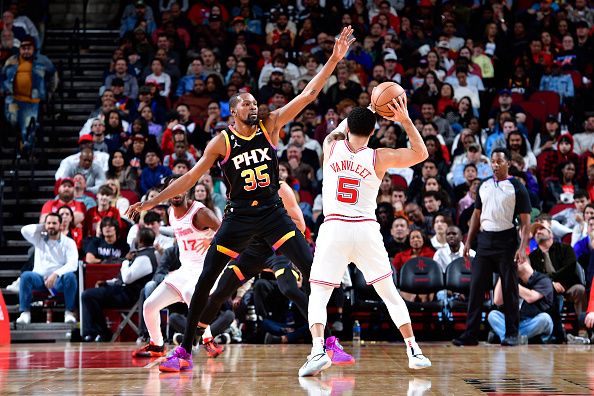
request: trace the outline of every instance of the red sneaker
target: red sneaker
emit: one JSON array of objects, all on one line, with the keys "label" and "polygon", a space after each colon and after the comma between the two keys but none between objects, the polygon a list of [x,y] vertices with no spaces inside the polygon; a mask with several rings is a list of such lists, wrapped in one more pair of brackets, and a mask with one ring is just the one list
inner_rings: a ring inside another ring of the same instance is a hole
[{"label": "red sneaker", "polygon": [[139,349],[133,352],[132,357],[137,358],[149,358],[160,357],[165,356],[165,349],[164,345],[160,346],[155,345],[152,341],[150,343]]},{"label": "red sneaker", "polygon": [[224,347],[219,345],[215,342],[213,338],[206,338],[203,345],[207,353],[209,358],[215,358],[221,354],[222,354],[225,349]]}]

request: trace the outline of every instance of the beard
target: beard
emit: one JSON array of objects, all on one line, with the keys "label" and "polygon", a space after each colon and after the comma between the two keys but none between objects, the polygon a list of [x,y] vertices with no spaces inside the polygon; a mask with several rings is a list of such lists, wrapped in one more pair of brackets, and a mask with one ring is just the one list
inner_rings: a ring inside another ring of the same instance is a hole
[{"label": "beard", "polygon": [[537,234],[535,238],[536,243],[539,244],[547,241],[552,238],[548,237],[550,236],[539,234]]},{"label": "beard", "polygon": [[258,124],[258,116],[256,115],[252,115],[254,116],[249,116],[245,119],[241,119],[241,122],[249,126],[257,126]]},{"label": "beard", "polygon": [[48,236],[52,236],[50,237],[56,236],[59,232],[59,230],[53,229],[48,229],[47,232]]},{"label": "beard", "polygon": [[183,205],[184,201],[184,199],[183,198],[175,199],[178,197],[175,197],[170,200],[171,205],[175,207],[179,207]]}]

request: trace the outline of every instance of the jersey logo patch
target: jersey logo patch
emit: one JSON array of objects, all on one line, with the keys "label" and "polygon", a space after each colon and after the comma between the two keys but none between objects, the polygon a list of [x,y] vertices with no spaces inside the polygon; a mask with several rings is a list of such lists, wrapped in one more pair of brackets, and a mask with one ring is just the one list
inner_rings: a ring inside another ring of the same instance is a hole
[{"label": "jersey logo patch", "polygon": [[236,140],[234,140],[233,147],[234,148],[240,147],[240,146]]}]

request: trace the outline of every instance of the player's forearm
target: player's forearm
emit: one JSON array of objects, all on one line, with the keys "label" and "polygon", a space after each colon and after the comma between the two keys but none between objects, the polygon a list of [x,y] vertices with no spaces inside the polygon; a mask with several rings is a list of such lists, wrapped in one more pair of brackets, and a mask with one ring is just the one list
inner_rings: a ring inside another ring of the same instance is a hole
[{"label": "player's forearm", "polygon": [[336,67],[338,60],[330,59],[326,63],[321,70],[306,86],[301,94],[307,98],[310,102],[314,100],[318,95],[322,89],[324,85]]},{"label": "player's forearm", "polygon": [[519,250],[520,249],[526,250],[528,246],[530,238],[529,228],[530,224],[528,219],[528,221],[522,221],[520,229],[520,234],[521,238]]},{"label": "player's forearm", "polygon": [[401,123],[408,137],[410,144],[410,150],[411,150],[418,154],[419,162],[426,160],[428,157],[428,152],[426,146],[420,133],[417,129],[412,120],[409,117],[405,122]]}]

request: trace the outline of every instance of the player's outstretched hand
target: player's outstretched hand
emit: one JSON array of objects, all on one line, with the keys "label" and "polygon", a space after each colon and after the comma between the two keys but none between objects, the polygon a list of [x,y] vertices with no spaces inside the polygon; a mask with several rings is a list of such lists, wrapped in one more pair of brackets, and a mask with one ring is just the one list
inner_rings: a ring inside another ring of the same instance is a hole
[{"label": "player's outstretched hand", "polygon": [[139,217],[141,212],[144,211],[152,209],[152,206],[146,202],[138,202],[129,206],[125,213],[125,216],[129,219],[133,221],[137,221]]},{"label": "player's outstretched hand", "polygon": [[390,117],[383,117],[390,120],[396,122],[402,123],[410,119],[407,108],[407,100],[405,94],[402,94],[396,98],[392,99],[392,103],[387,104],[388,108],[395,114]]},{"label": "player's outstretched hand", "polygon": [[333,52],[331,56],[334,60],[339,61],[345,56],[347,52],[349,47],[357,38],[351,36],[354,31],[350,25],[343,29],[339,37],[336,41],[334,45]]}]

